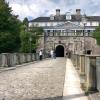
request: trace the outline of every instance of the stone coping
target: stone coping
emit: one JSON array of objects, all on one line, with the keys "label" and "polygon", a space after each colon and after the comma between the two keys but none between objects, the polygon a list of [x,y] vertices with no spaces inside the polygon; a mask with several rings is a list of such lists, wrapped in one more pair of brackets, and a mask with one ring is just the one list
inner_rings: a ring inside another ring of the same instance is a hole
[{"label": "stone coping", "polygon": [[100,57],[100,55],[84,55],[87,57]]},{"label": "stone coping", "polygon": [[74,55],[81,56],[92,57],[100,57],[100,53],[99,55],[95,54],[91,55],[85,54],[72,54]]}]

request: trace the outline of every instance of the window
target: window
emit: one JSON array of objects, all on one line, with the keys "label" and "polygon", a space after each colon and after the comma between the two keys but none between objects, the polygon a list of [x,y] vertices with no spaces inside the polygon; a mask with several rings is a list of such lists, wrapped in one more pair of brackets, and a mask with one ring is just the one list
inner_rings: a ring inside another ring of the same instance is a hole
[{"label": "window", "polygon": [[37,23],[34,25],[37,27],[40,25]]},{"label": "window", "polygon": [[50,30],[47,30],[47,36],[50,36]]},{"label": "window", "polygon": [[71,14],[72,13],[68,12],[66,14],[66,20],[71,20]]},{"label": "window", "polygon": [[90,30],[86,30],[88,31],[89,34],[90,32]]},{"label": "window", "polygon": [[50,36],[50,33],[47,33],[47,36]]},{"label": "window", "polygon": [[53,22],[52,23],[51,21],[50,26],[53,26]]},{"label": "window", "polygon": [[76,30],[76,35],[79,36],[81,35],[82,31],[83,30]]},{"label": "window", "polygon": [[92,26],[92,22],[90,22],[90,26]]},{"label": "window", "polygon": [[51,15],[50,18],[50,20],[54,20],[54,15]]},{"label": "window", "polygon": [[45,23],[45,26],[47,26],[47,23]]}]

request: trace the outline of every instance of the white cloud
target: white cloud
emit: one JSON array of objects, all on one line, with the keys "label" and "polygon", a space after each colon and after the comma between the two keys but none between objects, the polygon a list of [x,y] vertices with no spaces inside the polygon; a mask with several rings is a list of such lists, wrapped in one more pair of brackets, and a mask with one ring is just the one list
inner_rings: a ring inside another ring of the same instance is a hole
[{"label": "white cloud", "polygon": [[91,15],[100,15],[100,10],[99,12],[100,6],[99,8],[100,0],[26,0],[28,1],[22,0],[7,0],[10,4],[11,8],[12,6],[13,12],[13,13],[19,15],[19,18],[22,19],[26,17],[30,17],[35,18],[41,16],[47,16],[47,15],[49,16],[51,14],[55,14],[55,9],[59,8],[61,9],[61,13],[65,13],[66,12],[70,9],[72,9],[72,12],[75,12],[75,9],[79,8],[83,10],[81,11],[84,12],[85,10],[86,14]]}]

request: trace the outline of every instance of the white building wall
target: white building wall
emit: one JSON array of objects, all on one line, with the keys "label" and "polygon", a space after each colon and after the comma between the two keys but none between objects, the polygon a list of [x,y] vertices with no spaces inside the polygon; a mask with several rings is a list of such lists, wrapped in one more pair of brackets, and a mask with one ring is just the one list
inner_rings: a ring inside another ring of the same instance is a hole
[{"label": "white building wall", "polygon": [[30,25],[28,26],[33,26],[31,25],[36,26],[56,26],[56,25],[64,23],[65,22],[33,22],[28,24]]},{"label": "white building wall", "polygon": [[[48,26],[56,26],[56,25],[64,23],[65,22],[30,22],[29,25],[29,27],[33,25],[34,26],[43,26],[41,27]],[[95,21],[89,22],[90,21],[86,22],[86,26],[99,26],[99,22]],[[83,23],[82,22],[72,22],[76,24],[77,23],[78,25],[82,25],[83,27]]]},{"label": "white building wall", "polygon": [[39,26],[43,26],[41,27],[45,26],[45,22],[41,22],[40,21]]},{"label": "white building wall", "polygon": [[93,22],[92,25],[95,26],[99,26],[99,22]]},{"label": "white building wall", "polygon": [[31,27],[33,23],[31,21],[29,24],[29,27]]},{"label": "white building wall", "polygon": [[[89,22],[86,22],[86,26],[99,26],[99,22],[95,21],[90,21],[92,22],[87,21]],[[81,23],[80,21],[80,25],[83,25],[82,21]]]},{"label": "white building wall", "polygon": [[37,22],[33,22],[33,26],[39,26],[39,23]]},{"label": "white building wall", "polygon": [[57,22],[53,22],[53,26],[56,26],[57,24]]},{"label": "white building wall", "polygon": [[93,22],[88,22],[87,21],[86,26],[91,26],[91,23]]}]

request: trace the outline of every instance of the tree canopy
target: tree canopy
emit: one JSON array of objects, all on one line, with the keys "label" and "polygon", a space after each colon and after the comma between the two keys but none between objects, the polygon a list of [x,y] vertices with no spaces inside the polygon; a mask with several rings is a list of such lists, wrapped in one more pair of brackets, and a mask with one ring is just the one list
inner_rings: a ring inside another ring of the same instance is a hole
[{"label": "tree canopy", "polygon": [[12,10],[10,6],[9,8],[9,4],[4,0],[0,0],[0,53],[11,52],[17,52],[20,46],[20,36],[19,38],[20,32],[20,27],[21,23],[20,20],[17,19],[17,16],[16,16],[12,14]]},{"label": "tree canopy", "polygon": [[100,45],[100,24],[93,33],[93,39],[94,37],[97,41],[97,44]]},{"label": "tree canopy", "polygon": [[41,35],[43,31],[44,30],[40,27],[31,27],[29,30],[28,23],[29,23],[27,18],[26,17],[23,21],[23,23],[16,17],[19,17],[12,14],[12,10],[10,6],[9,8],[9,3],[8,3],[4,0],[0,0],[0,53],[15,52],[19,52],[19,51],[28,53],[29,51],[30,53],[30,49],[31,47],[31,51],[36,50],[38,44],[37,43],[38,38],[39,40],[39,35]]},{"label": "tree canopy", "polygon": [[21,42],[21,46],[20,51],[23,52],[27,52],[25,53],[36,51],[36,49],[38,45],[38,43],[37,42],[40,36],[38,35],[41,35],[43,32],[43,28],[41,27],[30,27],[29,29],[28,24],[28,20],[26,17],[23,21],[23,25],[21,27],[21,32],[20,36]]}]

